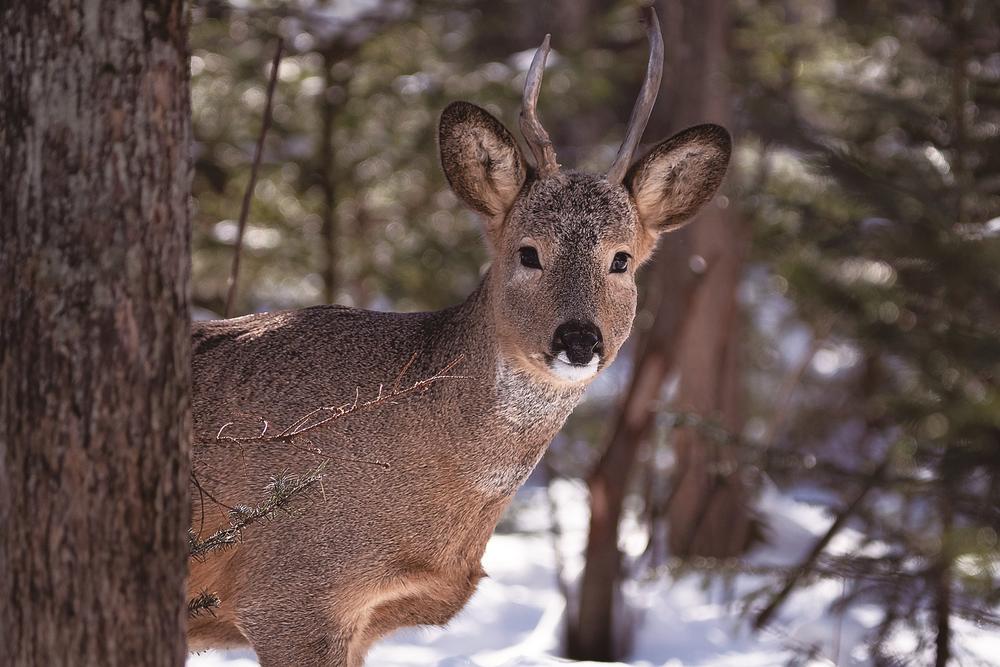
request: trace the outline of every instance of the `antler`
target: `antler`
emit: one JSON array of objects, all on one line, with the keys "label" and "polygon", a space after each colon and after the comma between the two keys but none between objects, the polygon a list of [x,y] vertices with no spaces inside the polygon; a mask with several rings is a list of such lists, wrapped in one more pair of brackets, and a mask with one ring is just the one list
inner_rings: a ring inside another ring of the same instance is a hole
[{"label": "antler", "polygon": [[644,9],[644,18],[647,28],[647,37],[650,43],[650,55],[645,79],[630,117],[625,137],[618,154],[607,173],[607,180],[611,183],[621,183],[630,165],[637,147],[645,129],[658,93],[663,69],[664,47],[658,19],[652,5]]},{"label": "antler", "polygon": [[542,177],[557,172],[559,168],[551,139],[539,120],[537,113],[537,104],[545,65],[550,48],[550,35],[546,34],[541,46],[536,52],[526,75],[520,119],[521,131],[534,157],[539,176]]}]

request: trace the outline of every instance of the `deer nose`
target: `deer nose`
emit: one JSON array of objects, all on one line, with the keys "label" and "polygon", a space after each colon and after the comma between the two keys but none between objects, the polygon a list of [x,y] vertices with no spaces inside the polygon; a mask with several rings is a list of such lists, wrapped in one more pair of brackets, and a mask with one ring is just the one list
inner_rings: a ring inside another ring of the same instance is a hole
[{"label": "deer nose", "polygon": [[558,358],[565,354],[565,360],[573,364],[584,365],[590,363],[595,354],[599,355],[603,354],[603,338],[600,330],[594,323],[577,320],[570,320],[557,327],[552,342],[552,351]]}]

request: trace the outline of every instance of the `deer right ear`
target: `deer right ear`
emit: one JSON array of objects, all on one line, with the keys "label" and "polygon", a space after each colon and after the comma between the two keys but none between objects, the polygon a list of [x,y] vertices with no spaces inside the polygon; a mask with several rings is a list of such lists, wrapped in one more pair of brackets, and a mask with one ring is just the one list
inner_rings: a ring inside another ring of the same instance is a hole
[{"label": "deer right ear", "polygon": [[731,152],[731,140],[727,131],[719,125],[705,124],[689,128],[658,144],[629,170],[624,181],[635,202],[640,222],[653,235],[680,228],[714,195],[726,172]]},{"label": "deer right ear", "polygon": [[473,209],[490,217],[501,215],[512,205],[526,178],[526,167],[515,139],[498,120],[482,108],[466,102],[452,102],[442,113],[439,132],[440,153],[443,170],[455,194]]}]

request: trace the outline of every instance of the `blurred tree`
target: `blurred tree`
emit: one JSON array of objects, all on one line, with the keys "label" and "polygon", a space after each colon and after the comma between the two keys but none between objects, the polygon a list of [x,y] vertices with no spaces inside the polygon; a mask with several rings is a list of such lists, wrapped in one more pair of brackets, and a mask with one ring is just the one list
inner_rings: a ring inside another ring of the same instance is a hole
[{"label": "blurred tree", "polygon": [[[283,62],[275,112],[248,229],[243,270],[253,288],[244,294],[241,311],[301,306],[328,300],[384,308],[439,307],[454,302],[473,287],[482,258],[477,227],[450,195],[436,164],[435,127],[438,112],[446,103],[444,83],[461,86],[460,67],[445,61],[463,42],[432,39],[431,34],[452,34],[468,40],[467,19],[444,4],[412,17],[406,3],[386,1],[359,13],[330,4],[288,3],[276,9],[262,2],[236,8],[223,3],[195,12],[193,34],[194,112],[198,159],[195,192],[199,206],[195,230],[195,303],[216,313],[234,232],[232,196],[245,182],[250,144],[257,129],[252,115],[262,102],[263,65],[275,32],[284,36],[290,48]],[[235,114],[234,110],[249,106],[250,114]]]},{"label": "blurred tree", "polygon": [[[1000,134],[1000,24],[996,2],[888,0],[874,3],[839,2],[824,9],[808,2],[741,3],[740,67],[751,130],[767,144],[765,180],[746,210],[755,218],[755,260],[768,267],[773,284],[814,331],[826,331],[785,432],[776,439],[779,448],[807,453],[815,464],[770,472],[786,488],[813,486],[829,491],[836,522],[794,572],[761,591],[764,601],[755,618],[758,627],[776,621],[788,593],[811,575],[834,577],[848,582],[842,605],[873,604],[882,611],[865,653],[874,664],[951,664],[957,650],[955,624],[997,625],[997,520],[1000,515],[1000,394],[996,385],[1000,366],[1000,246],[997,241],[1000,183],[997,145]],[[830,552],[826,545],[849,525],[862,533],[862,542],[848,553]],[[898,641],[912,637],[914,649],[900,653]]]},{"label": "blurred tree", "polygon": [[[605,449],[588,480],[591,500],[590,526],[576,619],[568,625],[569,656],[579,659],[611,660],[621,657],[629,644],[628,636],[615,636],[616,628],[627,628],[615,606],[621,602],[617,589],[625,573],[618,543],[618,529],[631,474],[641,443],[649,436],[661,388],[671,373],[680,375],[680,389],[675,401],[684,410],[717,417],[736,431],[740,428],[739,399],[741,388],[738,360],[741,346],[735,293],[740,281],[746,234],[727,204],[729,198],[721,197],[698,216],[697,223],[665,239],[648,275],[651,294],[645,307],[653,316],[653,325],[643,332],[633,366],[632,378]],[[734,556],[747,548],[750,522],[741,481],[732,451],[712,447],[692,428],[675,435],[676,462],[670,503],[663,511],[646,515],[669,523],[670,549],[674,555]],[[666,134],[703,121],[731,126],[731,99],[726,81],[727,12],[725,0],[708,2],[666,3],[660,8],[667,37],[667,67],[653,127]]]},{"label": "blurred tree", "polygon": [[121,2],[6,3],[0,13],[0,56],[4,63],[0,104],[0,162],[9,168],[0,182],[0,266],[4,287],[0,291],[0,507],[0,665],[182,665],[185,659],[184,594],[187,555],[189,443],[189,179],[188,14],[182,0]]},{"label": "blurred tree", "polygon": [[[675,404],[680,411],[691,412],[718,421],[733,433],[742,431],[742,317],[737,300],[749,238],[747,226],[729,203],[729,196],[720,194],[689,229],[692,249],[684,265],[701,276],[687,313],[676,354],[679,385]],[[749,545],[750,521],[741,473],[733,451],[717,448],[696,429],[682,428],[675,434],[672,500],[666,510],[671,555],[727,557],[740,555]],[[671,65],[676,73],[672,110],[677,129],[701,122],[714,122],[733,129],[733,97],[729,83],[729,18],[728,1],[669,4],[666,19],[680,37],[675,43]],[[660,308],[677,308],[664,299]]]}]

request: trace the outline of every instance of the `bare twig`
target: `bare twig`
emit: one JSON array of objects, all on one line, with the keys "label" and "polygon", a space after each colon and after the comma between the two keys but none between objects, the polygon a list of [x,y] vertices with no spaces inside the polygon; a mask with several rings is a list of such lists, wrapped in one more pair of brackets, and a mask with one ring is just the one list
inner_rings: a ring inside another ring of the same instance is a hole
[{"label": "bare twig", "polygon": [[[263,432],[255,436],[228,436],[223,434],[227,424],[222,427],[216,436],[215,441],[240,443],[259,442],[287,442],[298,436],[305,434],[356,412],[377,407],[411,393],[427,389],[430,384],[444,379],[470,379],[466,376],[448,374],[451,370],[463,360],[465,356],[459,356],[430,377],[415,381],[412,385],[403,389],[398,388],[402,372],[386,392],[384,385],[380,385],[378,392],[373,399],[362,402],[360,398],[360,388],[356,388],[356,395],[353,401],[337,406],[325,406],[312,410],[296,420],[287,428],[275,435],[267,435]],[[331,413],[315,421],[310,420],[324,413]],[[404,373],[413,362],[412,357],[403,370]]]},{"label": "bare twig", "polygon": [[809,573],[813,568],[816,562],[830,542],[846,524],[847,520],[855,513],[870,491],[881,482],[891,459],[887,455],[872,472],[853,498],[839,513],[827,531],[814,545],[812,549],[786,580],[780,591],[774,595],[762,611],[758,613],[754,620],[754,627],[758,630],[766,626],[778,609],[784,602],[802,577]]},{"label": "bare twig", "polygon": [[790,411],[796,389],[800,384],[807,370],[829,334],[831,326],[827,323],[823,323],[814,334],[810,346],[800,360],[783,379],[777,393],[777,399],[774,404],[774,411],[762,441],[765,447],[772,447],[781,433]]},{"label": "bare twig", "polygon": [[[201,495],[207,496],[211,501],[230,512],[233,508],[223,503],[217,499],[203,487],[193,472],[189,476]],[[202,524],[204,518],[202,516]]]},{"label": "bare twig", "polygon": [[400,371],[391,386],[391,391],[397,391],[400,382],[415,361],[419,353],[414,352],[408,361]]},{"label": "bare twig", "polygon": [[357,463],[375,466],[384,469],[390,469],[389,463],[375,459],[365,459],[332,455],[326,453],[311,443],[307,443],[308,446],[299,445],[293,442],[285,442],[286,445],[304,453],[320,457],[324,459],[341,463]]},{"label": "bare twig", "polygon": [[943,481],[938,503],[941,519],[940,548],[932,566],[933,610],[935,625],[935,667],[946,667],[951,660],[952,649],[951,645],[953,632],[951,617],[953,613],[952,584],[952,549],[951,542],[954,538],[952,534],[954,523],[954,512],[951,489],[947,479]]},{"label": "bare twig", "polygon": [[558,516],[558,508],[556,500],[553,494],[552,485],[557,476],[549,457],[542,456],[541,467],[545,477],[545,491],[549,514],[549,534],[553,552],[555,582],[568,607],[570,603],[570,593],[564,576],[565,570],[565,564],[560,543],[562,534]]},{"label": "bare twig", "polygon": [[840,666],[840,658],[843,636],[843,627],[844,623],[845,607],[847,599],[847,578],[841,579],[841,590],[840,599],[836,609],[836,622],[834,630],[833,645],[833,661],[836,666]]},{"label": "bare twig", "polygon": [[247,218],[256,182],[265,139],[272,120],[272,104],[283,48],[283,40],[279,36],[271,69],[261,130],[257,140],[250,176],[241,205],[237,234],[224,314],[225,319],[230,317],[236,296],[242,247]]},{"label": "bare twig", "polygon": [[217,440],[222,438],[223,433],[225,429],[234,424],[234,422],[226,422],[221,426],[216,435]]},{"label": "bare twig", "polygon": [[[201,559],[213,552],[229,548],[241,541],[243,530],[253,524],[265,519],[272,519],[280,509],[287,511],[287,506],[293,498],[315,485],[322,485],[322,472],[325,464],[321,464],[302,477],[283,474],[272,477],[266,488],[267,497],[252,507],[243,505],[229,507],[204,490],[192,472],[191,478],[201,493],[207,495],[212,501],[228,510],[229,525],[218,530],[205,539],[200,539],[200,535],[189,529],[188,536],[190,558]],[[214,611],[221,603],[219,596],[213,592],[204,590],[188,601],[188,614],[190,618],[195,618],[206,612],[214,616]],[[204,517],[204,501],[202,501],[202,514]]]},{"label": "bare twig", "polygon": [[[278,511],[287,509],[287,504],[296,496],[315,485],[326,498],[322,480],[325,461],[302,477],[283,474],[273,477],[267,487],[267,498],[253,506],[239,505],[230,507],[206,491],[192,471],[191,478],[201,497],[202,528],[196,534],[193,528],[189,530],[189,558],[202,559],[212,552],[233,547],[241,541],[243,531],[253,524],[273,518]],[[388,469],[390,464],[374,460],[358,460],[329,455],[307,441],[303,447],[293,439],[359,410],[376,407],[405,395],[426,389],[434,382],[444,379],[460,379],[468,376],[451,375],[450,371],[464,359],[460,355],[431,376],[417,381],[403,389],[398,388],[401,381],[416,359],[414,354],[398,374],[387,392],[382,384],[372,400],[361,402],[360,387],[356,389],[354,401],[338,406],[318,408],[295,420],[292,425],[277,434],[269,435],[270,422],[261,417],[262,427],[255,437],[226,436],[225,431],[234,422],[226,422],[217,432],[214,441],[236,443],[242,449],[242,444],[250,442],[282,442],[289,446],[329,460],[367,463]],[[217,530],[205,539],[201,539],[201,530],[204,526],[204,497],[227,510],[229,525]],[[188,602],[188,614],[193,618],[205,612],[211,613],[221,603],[215,593],[204,591]],[[323,412],[333,412],[317,421],[309,422],[313,417]]]}]

